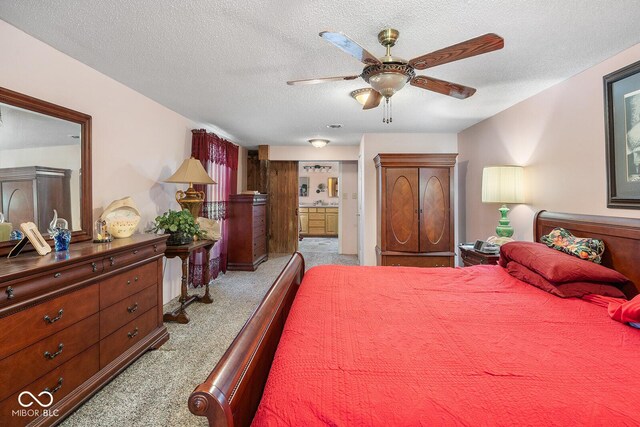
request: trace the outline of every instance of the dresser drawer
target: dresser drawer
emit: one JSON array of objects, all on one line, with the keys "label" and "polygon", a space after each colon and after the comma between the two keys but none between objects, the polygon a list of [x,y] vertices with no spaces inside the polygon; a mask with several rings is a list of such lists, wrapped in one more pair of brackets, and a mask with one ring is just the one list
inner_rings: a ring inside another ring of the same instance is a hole
[{"label": "dresser drawer", "polygon": [[383,256],[383,265],[390,266],[424,267],[453,267],[453,257],[443,256]]},{"label": "dresser drawer", "polygon": [[[93,261],[79,263],[64,269],[60,269],[23,280],[4,284],[0,288],[0,307],[15,303],[28,298],[42,293],[43,289],[51,288],[53,286],[60,288],[70,284],[76,283],[96,277],[103,272],[103,264],[101,259]],[[11,295],[10,299],[7,297]]]},{"label": "dresser drawer", "polygon": [[60,331],[97,312],[99,307],[98,288],[97,284],[61,296],[6,317],[0,320],[0,360],[24,348]]},{"label": "dresser drawer", "polygon": [[[99,371],[99,346],[96,344],[42,377],[33,382],[0,403],[0,426],[24,426],[35,417],[32,412],[26,412],[27,416],[12,416],[12,412],[24,409],[43,409],[27,395],[23,396],[24,404],[33,403],[30,408],[22,408],[18,402],[18,395],[23,391],[27,391],[36,396],[43,391],[47,390],[53,395],[54,405],[46,409],[55,410],[55,404]],[[44,403],[48,403],[48,397],[43,395],[38,398]]]},{"label": "dresser drawer", "polygon": [[139,261],[147,259],[155,255],[164,253],[167,245],[163,242],[147,246],[145,246],[118,253],[112,256],[105,258],[103,263],[105,271],[109,271],[123,267]]},{"label": "dresser drawer", "polygon": [[104,338],[112,333],[117,329],[136,318],[150,309],[157,306],[157,286],[150,286],[141,291],[128,297],[123,300],[112,305],[104,310],[100,314],[100,337]]},{"label": "dresser drawer", "polygon": [[254,205],[252,208],[252,214],[254,217],[265,216],[266,214],[266,205],[262,204],[264,205]]},{"label": "dresser drawer", "polygon": [[260,246],[254,248],[253,255],[253,261],[255,261],[259,258],[266,254],[266,244],[264,244]]},{"label": "dresser drawer", "polygon": [[100,367],[103,368],[108,364],[151,332],[158,324],[158,312],[156,308],[153,308],[144,313],[134,320],[121,327],[112,334],[100,341]]},{"label": "dresser drawer", "polygon": [[257,224],[259,225],[254,225],[253,232],[253,237],[254,239],[264,237],[266,234],[266,225],[264,224]]},{"label": "dresser drawer", "polygon": [[259,226],[265,226],[266,224],[266,216],[261,216],[257,217],[253,217],[253,227],[255,228]]},{"label": "dresser drawer", "polygon": [[157,262],[151,262],[136,268],[123,272],[101,282],[100,285],[100,308],[101,310],[127,297],[136,293],[149,286],[157,285]]},{"label": "dresser drawer", "polygon": [[20,390],[41,376],[61,365],[99,341],[99,314],[95,314],[79,322],[12,355],[0,361],[0,400],[4,399],[13,393]]}]

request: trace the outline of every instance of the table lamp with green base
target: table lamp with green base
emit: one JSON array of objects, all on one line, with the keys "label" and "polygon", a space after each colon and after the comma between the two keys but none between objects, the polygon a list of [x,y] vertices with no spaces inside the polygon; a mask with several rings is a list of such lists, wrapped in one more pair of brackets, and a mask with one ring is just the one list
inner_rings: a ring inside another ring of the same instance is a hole
[{"label": "table lamp with green base", "polygon": [[513,240],[514,229],[510,224],[508,217],[509,209],[506,204],[509,203],[524,203],[523,178],[524,172],[523,167],[517,166],[492,166],[483,168],[482,191],[482,203],[501,203],[502,205],[499,209],[500,215],[499,224],[496,229],[496,233],[497,237],[488,239],[494,243],[500,245]]}]

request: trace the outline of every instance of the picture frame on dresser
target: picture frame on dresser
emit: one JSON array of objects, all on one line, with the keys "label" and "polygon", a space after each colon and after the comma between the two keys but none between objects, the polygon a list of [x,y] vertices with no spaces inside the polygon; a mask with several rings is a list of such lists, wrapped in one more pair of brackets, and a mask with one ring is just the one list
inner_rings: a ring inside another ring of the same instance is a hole
[{"label": "picture frame on dresser", "polygon": [[640,209],[640,60],[612,73],[604,76],[605,124],[607,180],[608,184],[607,208],[633,209]]},{"label": "picture frame on dresser", "polygon": [[[69,222],[72,233],[71,245],[92,239],[92,157],[91,153],[92,119],[90,115],[4,88],[0,86],[0,106],[3,116],[4,128],[9,136],[0,147],[6,157],[4,164],[9,166],[0,169],[0,211],[15,230],[22,222],[33,222],[51,246],[53,241],[46,231],[54,209]],[[37,147],[27,147],[10,131],[14,122],[22,128],[21,134],[29,136],[29,140],[38,142]],[[38,159],[25,155],[15,156],[15,162],[5,161],[14,159],[11,153],[18,152],[17,148],[28,148],[34,153],[47,154]],[[19,240],[0,241],[0,256],[6,256]],[[71,162],[74,166],[70,168],[59,166]],[[26,251],[33,250],[32,245],[27,245]],[[53,131],[58,139],[50,136]],[[68,149],[74,147],[73,153]]]}]

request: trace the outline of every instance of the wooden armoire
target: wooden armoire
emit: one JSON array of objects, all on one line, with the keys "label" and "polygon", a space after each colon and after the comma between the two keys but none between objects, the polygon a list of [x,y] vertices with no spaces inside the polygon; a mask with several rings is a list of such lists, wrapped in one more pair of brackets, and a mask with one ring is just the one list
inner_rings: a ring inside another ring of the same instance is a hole
[{"label": "wooden armoire", "polygon": [[390,266],[440,267],[455,267],[454,224],[454,202],[453,169],[455,165],[457,153],[445,154],[380,154],[374,158],[377,174],[377,265]]}]

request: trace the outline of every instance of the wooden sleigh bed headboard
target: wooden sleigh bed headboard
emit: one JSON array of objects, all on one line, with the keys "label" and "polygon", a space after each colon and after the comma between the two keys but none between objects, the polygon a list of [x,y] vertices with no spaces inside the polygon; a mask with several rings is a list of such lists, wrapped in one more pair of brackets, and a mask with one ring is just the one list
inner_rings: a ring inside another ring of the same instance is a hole
[{"label": "wooden sleigh bed headboard", "polygon": [[[189,409],[193,414],[207,417],[210,426],[223,427],[242,427],[250,425],[259,404],[280,337],[288,314],[305,271],[304,260],[301,254],[295,252],[264,298],[206,380],[195,388],[189,399]],[[602,239],[607,247],[602,264],[624,274],[635,283],[624,290],[629,297],[638,294],[640,287],[640,219],[633,219],[558,213],[539,211],[534,218],[534,235],[536,241],[555,227],[563,227],[579,237],[592,237]]]},{"label": "wooden sleigh bed headboard", "polygon": [[543,210],[537,213],[534,218],[534,239],[539,242],[542,235],[547,234],[555,227],[561,227],[568,230],[577,237],[587,237],[601,239],[605,244],[605,251],[602,261],[602,265],[613,269],[623,274],[633,282],[623,289],[627,297],[632,297],[640,293],[640,219],[599,216],[559,213],[548,212]]}]

